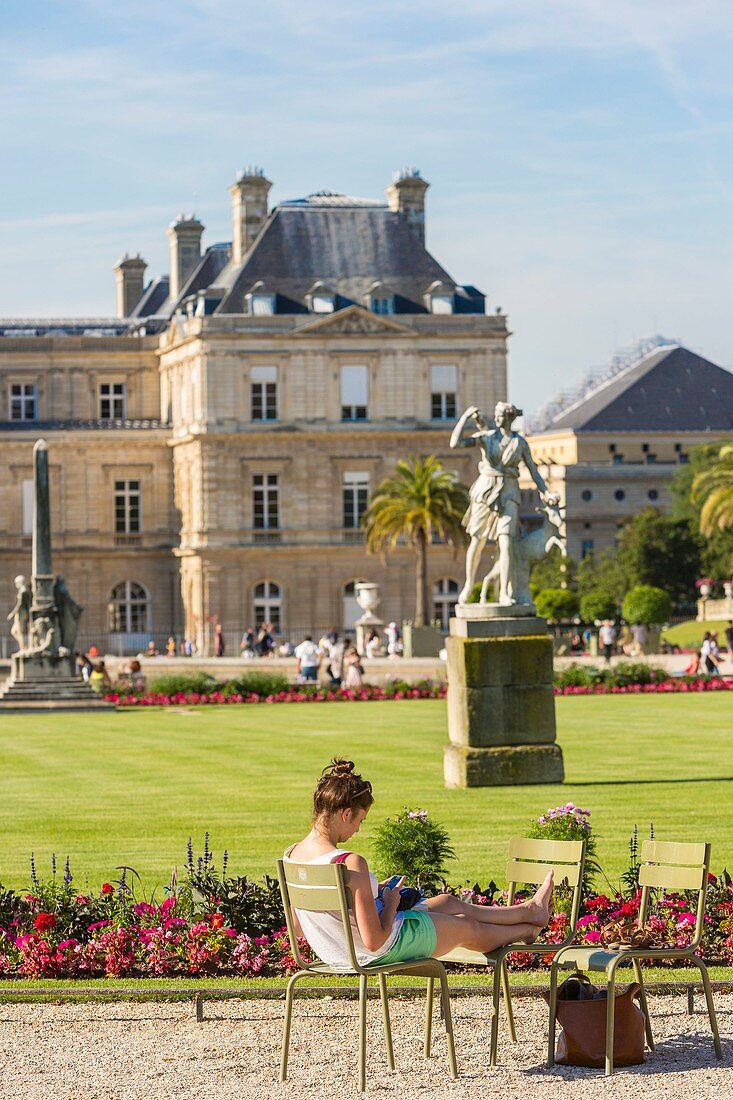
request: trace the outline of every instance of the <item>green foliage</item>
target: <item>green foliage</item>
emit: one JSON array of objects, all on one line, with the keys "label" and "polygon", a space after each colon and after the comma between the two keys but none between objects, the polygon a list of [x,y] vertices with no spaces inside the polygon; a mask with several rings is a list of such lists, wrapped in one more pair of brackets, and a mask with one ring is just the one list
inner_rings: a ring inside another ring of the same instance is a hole
[{"label": "green foliage", "polygon": [[[587,896],[592,888],[595,878],[603,872],[597,858],[597,844],[589,820],[591,811],[582,810],[569,801],[563,806],[549,809],[532,823],[525,835],[533,839],[564,841],[586,841],[586,853],[583,877],[583,894]],[[558,880],[557,887],[562,884]]]},{"label": "green foliage", "polygon": [[559,589],[565,587],[573,591],[577,591],[577,567],[574,561],[562,553],[558,547],[554,546],[549,553],[532,567],[530,582],[530,590],[534,598],[542,589]]},{"label": "green foliage", "polygon": [[691,489],[692,502],[700,507],[699,526],[702,534],[708,536],[717,530],[733,529],[733,445],[725,442],[720,448],[709,468],[699,471],[694,477]]},{"label": "green foliage", "polygon": [[[721,529],[715,526],[707,537],[699,537],[702,504],[700,492],[700,475],[713,469],[717,464],[722,441],[713,443],[705,444],[692,449],[689,463],[681,466],[674,476],[671,486],[673,504],[672,513],[675,518],[687,520],[691,529],[699,538],[700,548],[699,576],[710,576],[717,579],[725,579],[733,573],[733,528]],[[698,491],[693,495],[692,487],[697,478]]]},{"label": "green foliage", "polygon": [[[639,889],[639,873],[641,865],[640,854],[640,849],[638,837],[638,826],[635,824],[629,840],[629,864],[627,868],[620,877],[620,881],[627,894],[633,895]],[[649,839],[654,840],[654,825],[650,823]]]},{"label": "green foliage", "polygon": [[571,619],[578,612],[579,604],[578,594],[567,589],[557,588],[549,588],[536,593],[534,598],[538,615],[553,621],[559,621]]},{"label": "green foliage", "polygon": [[479,604],[483,580],[475,582],[469,594],[467,602],[471,604]]},{"label": "green foliage", "polygon": [[620,534],[617,553],[619,564],[626,579],[627,590],[642,585],[663,587],[676,603],[686,603],[694,592],[694,583],[699,574],[701,541],[688,521],[664,515],[654,508],[647,508],[634,515],[624,526]]},{"label": "green foliage", "polygon": [[186,872],[182,881],[171,884],[171,890],[176,896],[176,913],[188,919],[195,919],[203,914],[218,912],[223,913],[227,925],[239,932],[246,932],[250,937],[261,936],[284,927],[285,918],[277,879],[266,874],[260,884],[245,876],[227,876],[228,852],[223,852],[221,872],[217,868],[209,844],[209,834],[205,832],[203,852],[196,858],[190,837],[187,846]]},{"label": "green foliage", "polygon": [[150,681],[149,689],[156,694],[171,696],[181,693],[187,694],[191,693],[206,694],[216,689],[217,681],[207,673],[194,671],[189,673],[170,673],[155,677]]},{"label": "green foliage", "polygon": [[669,594],[662,589],[651,585],[638,585],[629,591],[623,602],[622,609],[622,614],[624,618],[633,623],[658,624],[666,622],[670,617],[672,609],[672,604]]},{"label": "green foliage", "polygon": [[596,685],[624,687],[634,684],[660,683],[670,679],[669,673],[663,668],[652,666],[644,662],[621,661],[612,667],[600,667],[589,665],[572,664],[555,672],[553,680],[555,686],[562,688],[579,686],[588,687]]},{"label": "green foliage", "polygon": [[252,670],[225,682],[221,687],[222,693],[226,695],[239,694],[245,695],[250,694],[257,694],[261,696],[275,695],[282,691],[287,691],[291,685],[289,678],[281,674],[256,670]]},{"label": "green foliage", "polygon": [[441,825],[431,820],[426,810],[411,810],[406,808],[400,814],[387,819],[378,827],[373,844],[373,850],[378,873],[385,877],[398,874],[406,876],[406,884],[415,886],[429,893],[436,892],[446,874],[445,861],[455,858],[455,853],[450,844],[448,833]]},{"label": "green foliage", "polygon": [[612,550],[607,550],[599,555],[587,554],[578,565],[577,578],[577,585],[581,596],[592,591],[602,590],[609,593],[619,607],[628,588],[628,582],[616,553]]},{"label": "green foliage", "polygon": [[617,604],[612,594],[604,589],[597,588],[585,592],[580,599],[580,616],[585,623],[592,623],[609,618],[615,618],[617,611]]}]

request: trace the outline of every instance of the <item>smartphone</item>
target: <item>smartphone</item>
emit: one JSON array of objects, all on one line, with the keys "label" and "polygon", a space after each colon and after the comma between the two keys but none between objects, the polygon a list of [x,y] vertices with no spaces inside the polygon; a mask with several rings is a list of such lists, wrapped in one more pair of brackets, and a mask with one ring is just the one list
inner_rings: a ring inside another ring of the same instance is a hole
[{"label": "smartphone", "polygon": [[384,883],[384,888],[394,889],[403,877],[402,875],[393,875],[389,880]]}]

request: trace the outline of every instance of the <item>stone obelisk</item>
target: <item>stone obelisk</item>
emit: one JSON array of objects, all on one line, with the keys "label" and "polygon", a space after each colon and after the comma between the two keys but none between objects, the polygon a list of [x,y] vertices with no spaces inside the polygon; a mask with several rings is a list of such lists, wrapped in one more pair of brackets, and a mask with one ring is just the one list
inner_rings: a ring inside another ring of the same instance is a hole
[{"label": "stone obelisk", "polygon": [[45,439],[37,440],[33,450],[34,466],[34,491],[32,549],[32,585],[33,597],[31,612],[34,621],[52,614],[54,607],[54,578],[52,570],[48,449]]}]

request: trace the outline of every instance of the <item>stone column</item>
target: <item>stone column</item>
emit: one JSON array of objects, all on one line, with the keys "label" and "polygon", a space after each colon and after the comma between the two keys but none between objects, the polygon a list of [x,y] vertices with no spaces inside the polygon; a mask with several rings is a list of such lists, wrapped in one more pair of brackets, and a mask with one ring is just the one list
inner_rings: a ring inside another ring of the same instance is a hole
[{"label": "stone column", "polygon": [[55,579],[52,573],[48,449],[45,440],[38,440],[33,448],[34,468],[34,492],[32,550],[32,580],[33,596],[32,613],[34,617],[39,617],[49,612],[54,606],[53,588]]},{"label": "stone column", "polygon": [[557,746],[553,689],[552,643],[545,620],[530,614],[512,616],[512,608],[493,605],[458,605],[446,644],[448,653],[448,720],[450,744],[445,747],[444,771],[446,787],[456,787],[560,783],[564,780],[562,750]]}]

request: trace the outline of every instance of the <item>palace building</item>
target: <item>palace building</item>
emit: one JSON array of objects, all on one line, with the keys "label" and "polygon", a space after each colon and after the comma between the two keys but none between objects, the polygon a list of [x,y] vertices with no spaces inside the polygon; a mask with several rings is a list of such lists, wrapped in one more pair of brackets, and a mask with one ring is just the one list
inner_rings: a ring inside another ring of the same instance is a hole
[{"label": "palace building", "polygon": [[[308,630],[350,627],[359,613],[353,593],[356,580],[377,580],[381,586],[380,616],[398,621],[414,613],[414,557],[409,547],[399,547],[386,563],[366,554],[360,521],[371,492],[401,457],[436,454],[468,484],[475,475],[475,455],[447,447],[453,421],[468,402],[487,410],[506,397],[506,316],[486,313],[484,294],[456,282],[425,247],[425,180],[412,168],[398,172],[381,202],[324,191],[269,207],[270,181],[255,167],[242,172],[232,187],[232,241],[202,247],[204,227],[196,217],[182,215],[169,226],[170,271],[146,283],[144,259],[126,254],[116,265],[116,318],[0,320],[0,461],[5,489],[0,498],[0,583],[11,606],[14,575],[29,571],[32,494],[32,445],[41,435],[49,441],[54,563],[85,610],[83,637],[115,652],[135,652],[149,637],[186,636],[207,652],[214,623],[221,622],[231,651],[243,628],[269,619],[279,632],[296,639]],[[435,616],[445,624],[462,582],[462,563],[447,546],[434,545],[428,555]]]}]

